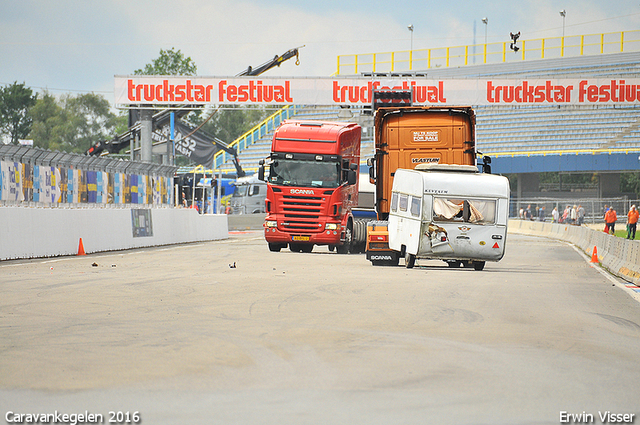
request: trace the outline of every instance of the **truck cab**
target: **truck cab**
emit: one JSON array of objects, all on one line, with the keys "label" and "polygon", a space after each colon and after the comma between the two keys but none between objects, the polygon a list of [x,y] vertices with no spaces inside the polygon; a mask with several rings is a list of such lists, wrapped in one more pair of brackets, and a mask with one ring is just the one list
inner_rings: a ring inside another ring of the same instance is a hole
[{"label": "truck cab", "polygon": [[[267,194],[265,204],[267,214],[264,224],[265,238],[271,251],[277,252],[288,246],[293,252],[311,252],[315,245],[326,245],[340,253],[348,253],[352,247],[354,223],[352,209],[358,205],[358,172],[360,149],[361,127],[354,123],[347,123],[289,120],[279,126],[274,133],[271,154],[259,170],[259,178],[267,182]],[[269,167],[268,177],[264,165]]]},{"label": "truck cab", "polygon": [[253,214],[265,212],[265,203],[267,191],[267,184],[259,179],[257,175],[239,178],[233,183],[234,191],[229,202],[229,214]]},{"label": "truck cab", "polygon": [[502,176],[480,173],[475,166],[444,165],[420,165],[414,170],[400,169],[396,171],[391,194],[389,222],[389,247],[405,257],[406,267],[413,268],[416,258],[441,259],[451,267],[472,266],[477,270],[483,270],[486,261],[499,261],[505,253],[510,189],[508,179]]}]

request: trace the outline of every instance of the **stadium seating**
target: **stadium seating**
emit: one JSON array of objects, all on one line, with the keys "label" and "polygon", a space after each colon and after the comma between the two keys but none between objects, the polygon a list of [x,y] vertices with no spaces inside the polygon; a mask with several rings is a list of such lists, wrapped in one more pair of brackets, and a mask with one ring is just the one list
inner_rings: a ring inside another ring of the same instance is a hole
[{"label": "stadium seating", "polygon": [[[640,150],[640,105],[620,106],[607,105],[597,106],[557,105],[525,106],[475,106],[477,118],[476,139],[478,150],[486,154],[507,154],[518,155],[539,154],[556,154],[569,151]],[[640,53],[618,53],[592,56],[572,57],[498,64],[474,65],[463,67],[430,69],[426,71],[429,79],[501,78],[505,79],[536,78],[640,78]],[[356,109],[354,116],[343,118],[339,107],[306,106],[297,108],[295,119],[303,119],[359,122],[364,128],[361,157],[363,163],[374,151],[371,117],[362,116]],[[250,172],[257,170],[258,162],[269,154],[271,141],[268,135],[240,152],[240,164]]]}]

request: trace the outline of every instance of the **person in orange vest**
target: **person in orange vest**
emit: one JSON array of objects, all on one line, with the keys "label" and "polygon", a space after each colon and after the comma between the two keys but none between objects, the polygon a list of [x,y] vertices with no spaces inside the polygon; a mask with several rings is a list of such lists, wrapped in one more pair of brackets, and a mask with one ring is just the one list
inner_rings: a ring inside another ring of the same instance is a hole
[{"label": "person in orange vest", "polygon": [[615,235],[615,224],[617,220],[617,215],[614,208],[612,207],[606,212],[605,217],[605,221],[610,232]]},{"label": "person in orange vest", "polygon": [[633,204],[627,216],[627,239],[631,239],[634,240],[635,238],[637,223],[640,214],[634,205]]}]

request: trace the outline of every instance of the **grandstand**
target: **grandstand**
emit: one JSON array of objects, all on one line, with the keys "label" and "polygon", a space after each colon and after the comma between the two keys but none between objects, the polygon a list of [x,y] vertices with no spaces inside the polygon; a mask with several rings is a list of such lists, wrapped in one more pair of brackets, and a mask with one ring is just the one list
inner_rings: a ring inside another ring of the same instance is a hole
[{"label": "grandstand", "polygon": [[[598,196],[618,196],[616,184],[620,172],[640,170],[640,105],[559,105],[474,106],[477,117],[476,139],[478,150],[493,157],[493,171],[499,173],[517,173],[523,184],[518,187],[518,195],[531,195],[539,190],[535,187],[538,172],[600,172],[606,184],[601,185]],[[640,78],[640,52],[624,52],[568,57],[452,67],[442,67],[416,71],[427,75],[427,79],[474,79],[479,78],[514,79],[609,78],[613,79]],[[358,122],[364,127],[362,161],[373,155],[371,117],[364,115],[361,110],[335,107],[297,106],[291,118]],[[241,152],[240,159],[243,168],[255,171],[258,161],[269,154],[270,139],[268,134]]]}]

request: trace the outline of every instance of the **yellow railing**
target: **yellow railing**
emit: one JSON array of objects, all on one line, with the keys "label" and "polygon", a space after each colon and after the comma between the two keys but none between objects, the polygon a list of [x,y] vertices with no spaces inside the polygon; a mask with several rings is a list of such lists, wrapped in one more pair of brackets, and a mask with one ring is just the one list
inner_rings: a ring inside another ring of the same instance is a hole
[{"label": "yellow railing", "polygon": [[[238,153],[238,154],[268,133],[278,127],[281,122],[295,114],[296,109],[296,105],[287,105],[258,124],[228,145],[231,147],[235,147]],[[231,160],[231,155],[224,151],[218,151],[214,157],[214,168],[218,169]]]},{"label": "yellow railing", "polygon": [[516,53],[510,47],[510,41],[462,46],[351,55],[342,55],[337,57],[337,71],[335,75],[355,75],[365,72],[412,72],[436,68],[498,63],[515,62],[527,60],[613,53],[640,51],[640,30],[620,32],[524,40],[519,40],[517,44],[519,49]]},{"label": "yellow railing", "polygon": [[571,155],[590,154],[594,155],[599,154],[617,154],[622,153],[627,154],[632,153],[636,153],[640,151],[640,147],[638,148],[610,148],[588,149],[549,150],[543,151],[524,151],[492,153],[492,151],[484,154],[491,157],[504,157],[527,156],[566,155]]}]

